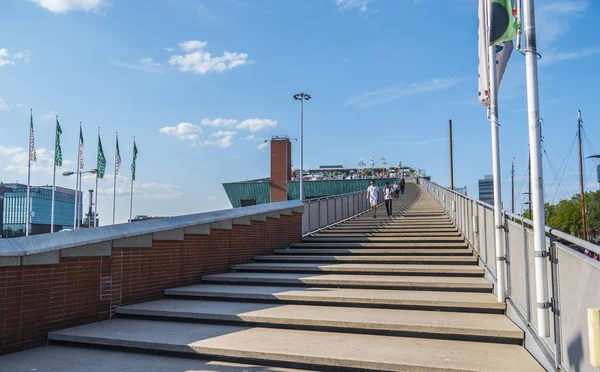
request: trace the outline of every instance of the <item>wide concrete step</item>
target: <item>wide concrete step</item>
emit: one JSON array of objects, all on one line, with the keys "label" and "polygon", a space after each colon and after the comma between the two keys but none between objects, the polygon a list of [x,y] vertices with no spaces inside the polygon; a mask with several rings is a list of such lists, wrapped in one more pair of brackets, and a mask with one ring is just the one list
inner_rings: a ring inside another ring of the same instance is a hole
[{"label": "wide concrete step", "polygon": [[441,232],[370,232],[368,229],[363,232],[343,232],[332,230],[325,230],[325,231],[317,233],[311,236],[318,238],[325,237],[331,238],[334,237],[453,237],[460,236],[460,232],[456,230],[455,231]]},{"label": "wide concrete step", "polygon": [[459,249],[431,249],[425,248],[411,249],[407,248],[401,249],[356,249],[334,248],[294,248],[278,249],[274,250],[274,253],[280,255],[300,255],[304,254],[309,255],[374,255],[397,256],[426,256],[430,255],[439,256],[472,256],[474,253],[472,249],[466,247]]},{"label": "wide concrete step", "polygon": [[419,265],[397,264],[330,264],[308,263],[248,263],[231,265],[232,270],[241,272],[245,271],[254,272],[282,272],[305,273],[335,273],[358,274],[387,275],[432,275],[443,276],[447,275],[460,276],[483,276],[484,270],[476,265]]},{"label": "wide concrete step", "polygon": [[274,303],[307,304],[367,308],[425,309],[430,310],[503,314],[506,308],[505,303],[499,303],[496,296],[490,293],[427,291],[376,289],[312,287],[292,288],[279,285],[263,286],[212,284],[200,284],[191,286],[169,289],[165,291],[166,296],[225,301],[250,301]]},{"label": "wide concrete step", "polygon": [[402,249],[407,248],[411,249],[424,248],[451,249],[468,248],[468,244],[463,242],[457,243],[447,242],[433,243],[425,243],[421,242],[409,243],[376,243],[372,242],[360,243],[341,242],[335,243],[309,242],[302,242],[300,243],[294,243],[289,246],[293,248],[368,248],[373,248],[377,249],[386,248],[393,248]]},{"label": "wide concrete step", "polygon": [[50,340],[84,345],[139,349],[151,354],[168,352],[196,357],[215,358],[230,358],[241,361],[251,360],[255,363],[273,363],[312,368],[354,368],[395,371],[417,370],[421,371],[476,370],[499,371],[543,371],[538,363],[520,346],[501,344],[357,334],[220,325],[213,325],[131,319],[113,319],[107,321],[76,327],[50,333]]},{"label": "wide concrete step", "polygon": [[400,276],[378,275],[338,274],[311,274],[285,273],[251,272],[230,272],[218,274],[207,275],[202,278],[203,283],[256,285],[303,286],[315,286],[335,288],[386,289],[409,290],[459,291],[464,292],[491,292],[493,287],[491,283],[483,278],[477,277],[450,277],[428,276]]},{"label": "wide concrete step", "polygon": [[457,227],[439,228],[396,228],[374,227],[354,227],[339,225],[327,230],[323,230],[320,234],[330,233],[343,233],[350,232],[354,233],[361,232],[374,232],[397,233],[407,233],[434,232],[434,233],[441,232],[439,233],[448,232],[458,232]]},{"label": "wide concrete step", "polygon": [[388,217],[383,217],[381,218],[369,218],[361,220],[353,220],[343,223],[343,226],[387,226],[391,227],[396,226],[454,226],[451,221],[416,221],[401,219],[383,219]]},{"label": "wide concrete step", "polygon": [[298,263],[307,262],[314,263],[318,262],[329,263],[395,263],[418,264],[451,264],[455,265],[468,264],[470,265],[477,264],[478,260],[477,256],[459,256],[455,257],[451,256],[381,256],[353,256],[343,255],[339,256],[327,255],[266,255],[264,256],[257,256],[253,259],[257,262],[294,262]]},{"label": "wide concrete step", "polygon": [[371,237],[367,236],[359,237],[312,237],[308,236],[303,238],[302,242],[355,242],[359,243],[366,242],[379,242],[383,243],[390,242],[404,243],[421,242],[429,243],[446,242],[464,242],[464,238],[460,236],[448,236],[408,237],[401,237],[397,236],[389,237]]},{"label": "wide concrete step", "polygon": [[336,307],[330,306],[286,305],[278,304],[164,299],[133,305],[118,307],[117,312],[120,316],[154,318],[169,320],[237,324],[248,326],[262,326],[370,334],[469,340],[521,344],[524,336],[523,332],[503,314],[477,314],[390,309]]},{"label": "wide concrete step", "polygon": [[145,353],[140,353],[79,347],[60,345],[48,345],[16,353],[0,356],[0,372],[30,372],[34,371],[45,372],[262,372],[266,371],[275,372],[307,372],[310,370],[298,369],[243,363],[235,363],[215,360],[166,355],[152,355]]}]

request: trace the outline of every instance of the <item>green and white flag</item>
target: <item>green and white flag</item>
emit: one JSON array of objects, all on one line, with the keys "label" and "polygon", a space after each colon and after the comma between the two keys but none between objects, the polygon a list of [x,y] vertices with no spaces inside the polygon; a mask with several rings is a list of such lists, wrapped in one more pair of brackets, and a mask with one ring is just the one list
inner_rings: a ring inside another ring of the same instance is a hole
[{"label": "green and white flag", "polygon": [[106,160],[104,155],[101,140],[99,135],[98,137],[98,145],[97,158],[97,162],[98,178],[102,179],[104,177],[106,166]]},{"label": "green and white flag", "polygon": [[133,157],[133,161],[131,166],[132,174],[132,181],[135,181],[136,163],[138,152],[138,150],[135,142],[134,140]]},{"label": "green and white flag", "polygon": [[55,145],[55,159],[54,161],[56,166],[61,167],[62,167],[62,160],[63,162],[62,153],[60,139],[60,134],[61,136],[62,132],[57,116],[56,120],[56,124]]},{"label": "green and white flag", "polygon": [[517,18],[513,16],[513,9],[511,0],[491,0],[489,34],[489,45],[496,45],[506,41],[510,41],[516,37],[518,26]]}]

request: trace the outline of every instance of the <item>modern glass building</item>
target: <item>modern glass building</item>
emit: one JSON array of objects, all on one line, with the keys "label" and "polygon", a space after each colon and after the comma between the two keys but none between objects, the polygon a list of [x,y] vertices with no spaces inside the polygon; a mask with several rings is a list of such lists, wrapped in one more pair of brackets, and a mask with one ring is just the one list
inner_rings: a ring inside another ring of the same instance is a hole
[{"label": "modern glass building", "polygon": [[478,180],[479,200],[492,205],[494,204],[494,184],[492,175],[486,175],[484,179]]},{"label": "modern glass building", "polygon": [[[0,184],[0,237],[16,237],[25,235],[26,223],[26,213],[27,185],[12,183],[10,184]],[[36,234],[49,233],[51,228],[52,186],[31,186],[30,191],[31,215],[29,229],[31,235]],[[73,229],[73,222],[75,198],[75,190],[56,187],[55,200],[54,232],[64,229]],[[80,195],[79,221],[83,213],[82,209],[81,192]]]}]

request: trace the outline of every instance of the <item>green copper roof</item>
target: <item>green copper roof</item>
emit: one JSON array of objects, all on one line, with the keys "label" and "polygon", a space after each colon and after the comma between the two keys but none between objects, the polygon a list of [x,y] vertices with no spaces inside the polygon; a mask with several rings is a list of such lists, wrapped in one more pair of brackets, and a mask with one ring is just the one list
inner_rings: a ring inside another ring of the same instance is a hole
[{"label": "green copper roof", "polygon": [[[262,180],[260,181],[253,181],[226,183],[223,186],[233,208],[242,206],[242,200],[250,201],[254,201],[258,204],[270,203],[270,184],[268,180]],[[336,180],[304,181],[304,194],[306,199],[316,198],[336,195],[366,190],[370,183],[371,179],[354,179],[350,180]],[[287,188],[288,200],[299,199],[299,181],[288,181]],[[387,181],[392,185],[395,179],[376,179],[376,186],[383,187]]]}]

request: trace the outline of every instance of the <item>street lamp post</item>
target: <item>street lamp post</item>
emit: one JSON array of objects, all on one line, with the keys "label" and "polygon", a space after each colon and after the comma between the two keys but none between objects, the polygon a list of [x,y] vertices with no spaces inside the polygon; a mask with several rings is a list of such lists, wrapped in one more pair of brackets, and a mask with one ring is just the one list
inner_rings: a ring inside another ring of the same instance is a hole
[{"label": "street lamp post", "polygon": [[[90,169],[92,170],[78,172],[80,173],[79,174],[80,179],[75,191],[75,202],[77,205],[78,201],[78,195],[80,191],[81,187],[81,174],[89,173],[90,174],[97,174],[99,170],[95,169]],[[73,230],[76,230],[79,223],[77,223],[78,218],[77,217],[78,212],[75,212],[75,220],[76,222],[74,223]],[[64,173],[63,171],[63,176],[70,176],[77,173],[70,171],[65,171]]]},{"label": "street lamp post", "polygon": [[301,103],[300,129],[300,180],[299,189],[300,200],[304,200],[303,185],[303,102],[306,100],[310,100],[311,96],[306,93],[302,92],[297,94],[292,97],[296,100],[299,100]]}]

